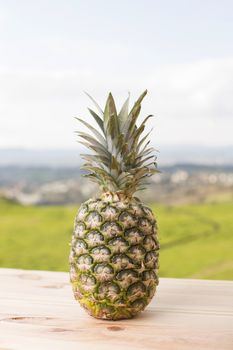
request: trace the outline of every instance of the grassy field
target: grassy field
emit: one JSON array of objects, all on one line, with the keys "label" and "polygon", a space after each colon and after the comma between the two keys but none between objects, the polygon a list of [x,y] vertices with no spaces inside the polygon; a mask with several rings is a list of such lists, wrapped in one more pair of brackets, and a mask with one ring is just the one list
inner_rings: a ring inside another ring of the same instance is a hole
[{"label": "grassy field", "polygon": [[[232,218],[233,206],[232,202],[190,205],[175,207],[167,207],[159,205],[152,205],[153,209],[156,214],[159,225],[159,233],[161,245],[160,276],[165,277],[183,277],[213,279],[233,279],[233,261],[232,257],[233,237],[233,222]],[[69,243],[72,231],[73,221],[77,208],[71,207],[24,207],[4,201],[0,201],[0,267],[64,271],[68,270]]]}]

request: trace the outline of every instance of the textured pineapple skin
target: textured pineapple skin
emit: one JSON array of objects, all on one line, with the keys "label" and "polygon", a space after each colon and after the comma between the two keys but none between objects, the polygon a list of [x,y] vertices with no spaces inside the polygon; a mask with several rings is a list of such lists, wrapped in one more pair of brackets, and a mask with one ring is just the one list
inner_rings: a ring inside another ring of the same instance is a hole
[{"label": "textured pineapple skin", "polygon": [[75,220],[69,260],[70,264],[70,278],[75,298],[79,301],[80,305],[86,309],[89,314],[97,318],[114,320],[131,318],[140,312],[148,305],[155,293],[158,282],[158,267],[159,245],[157,237],[157,228],[155,219],[151,210],[135,198],[121,198],[116,194],[106,193],[99,198],[89,200],[81,205]]}]

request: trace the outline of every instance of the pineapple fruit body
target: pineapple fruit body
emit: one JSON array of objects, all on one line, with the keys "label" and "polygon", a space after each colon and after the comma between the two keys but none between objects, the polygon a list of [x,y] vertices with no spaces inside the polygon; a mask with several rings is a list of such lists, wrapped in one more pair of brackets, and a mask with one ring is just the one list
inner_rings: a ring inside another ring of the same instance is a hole
[{"label": "pineapple fruit body", "polygon": [[157,237],[156,221],[151,210],[134,197],[129,198],[117,192],[113,193],[108,192],[102,194],[99,198],[90,200],[82,204],[76,217],[72,239],[70,257],[70,277],[75,298],[79,301],[80,305],[86,309],[88,313],[97,318],[115,320],[133,317],[146,307],[154,295],[158,281],[158,257],[159,245]]}]

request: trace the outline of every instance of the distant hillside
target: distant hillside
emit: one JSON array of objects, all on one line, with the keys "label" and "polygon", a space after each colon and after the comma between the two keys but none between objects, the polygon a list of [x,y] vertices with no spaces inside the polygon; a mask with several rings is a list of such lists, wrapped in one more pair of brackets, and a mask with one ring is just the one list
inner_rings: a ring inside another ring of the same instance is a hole
[{"label": "distant hillside", "polygon": [[[57,149],[53,150],[49,149],[40,150],[22,149],[0,149],[0,166],[12,165],[29,166],[33,167],[36,166],[65,167],[73,167],[78,166],[81,160],[79,154],[83,149],[81,150],[77,144],[77,149]],[[201,164],[233,164],[233,146],[225,147],[213,147],[182,145],[177,145],[173,146],[161,146],[158,155],[158,163],[160,166],[167,165],[172,165],[178,163]]]},{"label": "distant hillside", "polygon": [[0,149],[0,166],[7,166],[11,165],[32,167],[36,166],[65,167],[74,166],[80,163],[79,150],[66,150],[62,149],[52,150],[47,149],[43,150],[21,149]]},{"label": "distant hillside", "polygon": [[46,166],[28,166],[11,165],[7,166],[0,166],[0,186],[10,186],[19,183],[26,183],[30,185],[37,186],[41,184],[56,181],[61,181],[69,179],[76,179],[80,177],[81,172],[79,166],[75,167],[69,167],[61,166],[63,167],[56,166],[58,167],[52,166],[54,167]]},{"label": "distant hillside", "polygon": [[[83,172],[80,170],[79,163],[75,166],[35,166],[9,165],[5,166],[0,164],[0,186],[10,186],[19,183],[26,183],[33,186],[37,186],[42,184],[51,182],[56,181],[62,181],[72,179],[78,180]],[[174,174],[179,171],[184,171],[190,174],[199,173],[199,172],[218,173],[222,172],[227,173],[233,173],[233,165],[213,165],[191,164],[178,164],[166,166],[166,165],[160,167],[161,175],[160,177],[164,178],[168,175]]]}]

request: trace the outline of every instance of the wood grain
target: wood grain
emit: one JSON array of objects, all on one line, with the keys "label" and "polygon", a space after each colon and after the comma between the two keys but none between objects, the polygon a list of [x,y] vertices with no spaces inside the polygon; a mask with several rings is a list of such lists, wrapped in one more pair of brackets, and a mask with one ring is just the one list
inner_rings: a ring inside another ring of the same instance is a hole
[{"label": "wood grain", "polygon": [[134,319],[114,322],[93,319],[84,312],[74,300],[69,282],[69,277],[67,273],[5,269],[0,269],[0,349],[9,350],[44,350],[49,349],[64,350],[84,350],[88,349],[99,350],[131,349],[182,350],[196,349],[223,350],[233,350],[233,282],[227,281],[208,281],[180,279],[161,279],[157,295],[144,313]]}]

